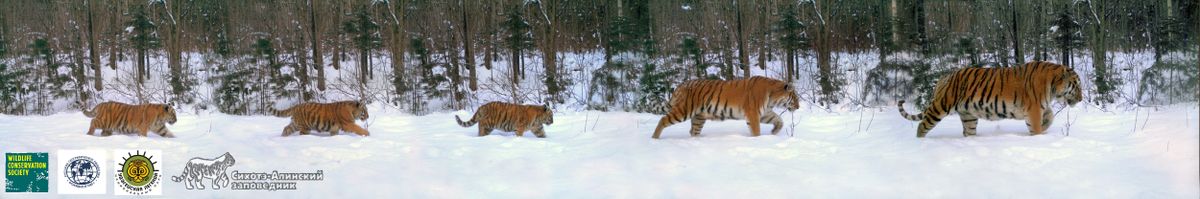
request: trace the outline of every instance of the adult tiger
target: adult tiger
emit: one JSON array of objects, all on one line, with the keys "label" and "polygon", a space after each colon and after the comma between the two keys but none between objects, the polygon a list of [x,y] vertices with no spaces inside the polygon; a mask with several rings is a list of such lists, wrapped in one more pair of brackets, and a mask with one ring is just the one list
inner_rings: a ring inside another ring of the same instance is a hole
[{"label": "adult tiger", "polygon": [[282,132],[282,136],[288,136],[295,132],[299,131],[301,135],[307,135],[312,130],[329,132],[333,135],[337,135],[342,130],[365,136],[369,136],[369,132],[353,122],[357,119],[365,121],[369,116],[366,108],[364,104],[356,101],[340,101],[331,103],[303,103],[296,105],[284,110],[275,110],[274,115],[278,117],[291,117],[292,122],[287,125]]},{"label": "adult tiger", "polygon": [[515,131],[518,137],[523,136],[524,131],[531,130],[538,138],[546,138],[543,125],[549,125],[553,123],[553,111],[545,106],[516,104],[501,102],[489,102],[479,107],[474,115],[469,121],[464,122],[456,114],[455,119],[462,127],[469,127],[479,122],[478,136],[485,136],[495,129],[507,131]]},{"label": "adult tiger", "polygon": [[906,119],[921,122],[917,130],[917,137],[923,137],[945,116],[952,112],[958,113],[962,119],[965,136],[975,135],[977,123],[980,118],[994,121],[1001,119],[1025,119],[1032,135],[1042,134],[1052,122],[1053,114],[1049,108],[1052,100],[1063,101],[1073,106],[1083,99],[1078,76],[1072,69],[1065,66],[1048,62],[1032,62],[1021,66],[1010,68],[971,68],[961,69],[942,77],[938,82],[931,103],[920,115],[910,115],[903,109],[904,100],[898,102],[900,114]]},{"label": "adult tiger", "polygon": [[685,82],[675,89],[668,104],[669,112],[660,120],[652,138],[658,139],[663,129],[669,126],[687,119],[692,119],[691,136],[698,136],[704,123],[708,120],[747,119],[752,136],[760,136],[759,122],[773,124],[772,134],[777,134],[781,129],[783,124],[779,116],[770,110],[771,107],[785,106],[790,112],[798,108],[799,99],[795,92],[795,88],[786,82],[761,76],[756,76],[747,79],[733,80],[693,80]]},{"label": "adult tiger", "polygon": [[131,105],[123,103],[110,101],[98,104],[91,110],[82,110],[83,114],[92,119],[87,135],[94,135],[95,129],[102,129],[101,136],[110,136],[112,132],[127,133],[136,133],[146,138],[148,131],[153,131],[157,133],[161,136],[170,138],[175,136],[164,125],[166,124],[173,124],[177,121],[175,111],[171,106],[162,104],[149,104]]}]

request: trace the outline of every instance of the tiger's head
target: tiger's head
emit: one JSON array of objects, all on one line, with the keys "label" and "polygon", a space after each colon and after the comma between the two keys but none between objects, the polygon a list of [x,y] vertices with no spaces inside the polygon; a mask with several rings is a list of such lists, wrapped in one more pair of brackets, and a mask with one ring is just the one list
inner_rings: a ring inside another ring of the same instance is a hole
[{"label": "tiger's head", "polygon": [[174,105],[166,104],[156,104],[154,105],[159,106],[163,109],[159,116],[159,120],[172,125],[177,122],[176,114],[172,106]]},{"label": "tiger's head", "polygon": [[793,111],[799,108],[799,99],[794,87],[791,85],[783,82],[783,86],[771,92],[769,97],[770,101],[769,103],[771,107],[786,107],[789,111]]},{"label": "tiger's head", "polygon": [[1082,92],[1079,81],[1079,76],[1070,68],[1064,68],[1065,72],[1054,80],[1052,89],[1055,100],[1066,102],[1068,105],[1073,106],[1083,100]]},{"label": "tiger's head", "polygon": [[543,105],[541,106],[535,106],[532,110],[536,112],[534,123],[538,124],[551,125],[553,122],[553,114],[552,110],[547,107],[549,106]]},{"label": "tiger's head", "polygon": [[352,101],[347,104],[352,107],[352,111],[351,112],[353,119],[357,119],[359,120],[366,121],[369,117],[369,115],[366,107],[365,104],[357,101]]}]

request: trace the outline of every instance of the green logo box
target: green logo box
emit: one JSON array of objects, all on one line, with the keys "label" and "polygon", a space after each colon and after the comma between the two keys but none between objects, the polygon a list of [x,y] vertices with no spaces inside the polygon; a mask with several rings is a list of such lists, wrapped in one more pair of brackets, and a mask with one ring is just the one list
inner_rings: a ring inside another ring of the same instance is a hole
[{"label": "green logo box", "polygon": [[5,186],[5,192],[13,193],[16,192],[33,192],[44,193],[49,191],[48,153],[5,153],[5,175],[6,179]]}]

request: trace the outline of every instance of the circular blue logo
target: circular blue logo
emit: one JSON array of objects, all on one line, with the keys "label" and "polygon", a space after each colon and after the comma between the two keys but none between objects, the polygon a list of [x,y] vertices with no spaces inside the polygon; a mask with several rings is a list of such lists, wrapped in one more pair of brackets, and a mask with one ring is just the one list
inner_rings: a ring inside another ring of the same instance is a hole
[{"label": "circular blue logo", "polygon": [[68,160],[64,171],[64,175],[69,183],[73,186],[80,188],[85,188],[93,185],[97,178],[99,178],[101,171],[96,161],[89,157],[85,156],[78,156]]}]

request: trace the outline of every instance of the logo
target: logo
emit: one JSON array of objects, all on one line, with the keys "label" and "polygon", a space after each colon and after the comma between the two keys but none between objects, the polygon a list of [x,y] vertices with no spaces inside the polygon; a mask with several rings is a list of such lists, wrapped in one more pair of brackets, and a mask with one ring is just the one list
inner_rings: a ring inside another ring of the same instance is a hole
[{"label": "logo", "polygon": [[160,153],[157,151],[135,151],[131,153],[121,154],[114,155],[122,158],[115,163],[118,165],[115,176],[117,185],[114,189],[119,195],[160,195],[161,191],[159,187],[160,172],[156,166],[161,158],[156,158]]},{"label": "logo", "polygon": [[107,178],[108,172],[103,169],[109,169],[106,162],[108,155],[102,150],[59,150],[57,157],[57,164],[61,164],[62,171],[56,173],[61,174],[57,183],[57,192],[61,194],[104,194],[107,187]]},{"label": "logo", "polygon": [[205,179],[211,179],[210,185],[213,190],[218,190],[229,185],[230,179],[225,172],[227,168],[235,164],[235,159],[227,151],[226,153],[216,158],[208,159],[197,157],[192,159],[187,162],[181,175],[171,177],[172,182],[184,182],[186,189],[191,190],[196,189],[201,190],[205,189],[204,183]]},{"label": "logo", "polygon": [[90,157],[86,156],[77,156],[68,161],[64,169],[64,175],[66,178],[68,183],[73,186],[79,188],[86,188],[92,186],[101,173],[98,166],[97,162]]},{"label": "logo", "polygon": [[204,190],[206,182],[212,190],[220,190],[224,188],[228,190],[255,190],[266,191],[289,190],[298,190],[298,181],[322,181],[324,177],[323,169],[312,172],[281,172],[274,170],[267,172],[240,172],[236,170],[225,172],[237,162],[230,153],[226,152],[222,155],[212,158],[197,157],[189,160],[184,166],[182,173],[178,176],[171,176],[171,181],[184,184],[188,190]]},{"label": "logo", "polygon": [[49,158],[48,153],[5,153],[5,175],[6,179],[5,184],[6,189],[5,192],[28,192],[43,193],[48,192],[49,183],[48,160]]}]

